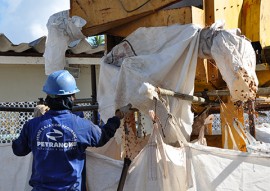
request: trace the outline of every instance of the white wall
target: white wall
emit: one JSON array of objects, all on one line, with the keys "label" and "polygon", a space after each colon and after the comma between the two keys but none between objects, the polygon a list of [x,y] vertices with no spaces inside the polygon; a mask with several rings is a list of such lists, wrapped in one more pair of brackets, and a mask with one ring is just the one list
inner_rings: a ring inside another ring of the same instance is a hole
[{"label": "white wall", "polygon": [[[42,92],[42,88],[45,81],[47,77],[45,74],[44,64],[0,64],[0,102],[15,102],[34,101],[38,101],[38,98],[42,97],[45,98],[46,94]],[[77,81],[77,86],[81,91],[75,96],[78,98],[90,98],[92,94],[91,85],[91,65],[80,65],[80,75]],[[97,78],[98,82],[98,76],[99,66],[96,66]]]}]

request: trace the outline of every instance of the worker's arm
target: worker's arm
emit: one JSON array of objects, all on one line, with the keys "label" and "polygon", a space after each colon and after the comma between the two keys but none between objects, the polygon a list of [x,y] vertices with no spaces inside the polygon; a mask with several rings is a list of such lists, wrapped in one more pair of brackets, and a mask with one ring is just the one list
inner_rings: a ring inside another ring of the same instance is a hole
[{"label": "worker's arm", "polygon": [[24,125],[20,134],[18,138],[12,142],[12,145],[13,153],[18,156],[25,156],[31,152],[31,149],[28,144],[27,127],[27,125]]},{"label": "worker's arm", "polygon": [[124,112],[118,109],[115,112],[115,116],[111,118],[109,118],[106,124],[101,128],[103,133],[102,134],[102,139],[104,140],[101,140],[99,146],[101,146],[105,144],[109,139],[113,137],[116,131],[120,126],[121,121],[120,120],[124,118]]},{"label": "worker's arm", "polygon": [[83,143],[83,146],[88,147],[98,147],[102,146],[108,142],[114,135],[117,129],[119,128],[120,124],[120,118],[116,116],[113,117],[108,119],[107,123],[102,127],[98,127],[100,126],[94,124],[90,121],[85,119],[81,125],[82,128],[79,128],[77,129],[78,137],[79,138],[81,143]]},{"label": "worker's arm", "polygon": [[102,146],[106,144],[114,135],[117,129],[119,128],[120,124],[120,118],[118,116],[114,116],[114,117],[108,119],[107,123],[102,127],[101,126],[102,135],[101,133],[101,138],[97,146]]}]

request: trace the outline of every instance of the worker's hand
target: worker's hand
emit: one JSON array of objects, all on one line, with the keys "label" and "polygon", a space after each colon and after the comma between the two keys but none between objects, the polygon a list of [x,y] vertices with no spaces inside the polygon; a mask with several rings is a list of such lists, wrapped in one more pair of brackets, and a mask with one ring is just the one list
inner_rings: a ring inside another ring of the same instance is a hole
[{"label": "worker's hand", "polygon": [[38,117],[44,115],[50,108],[48,106],[41,104],[39,105],[37,105],[34,109],[34,117]]},{"label": "worker's hand", "polygon": [[118,109],[115,111],[115,116],[119,118],[119,119],[123,119],[124,117],[124,112],[123,112]]},{"label": "worker's hand", "polygon": [[124,106],[119,109],[121,112],[126,113],[130,112],[130,111],[132,107],[132,106],[133,105],[129,104],[125,106]]},{"label": "worker's hand", "polygon": [[120,108],[115,111],[115,116],[120,117],[118,118],[123,119],[126,113],[130,112],[132,107],[132,105],[130,104],[127,105]]},{"label": "worker's hand", "polygon": [[117,116],[121,119],[124,118],[125,115],[130,112],[139,111],[136,109],[131,107],[133,106],[130,104],[129,104],[125,106],[120,108],[121,109],[117,109],[115,112],[115,116]]}]

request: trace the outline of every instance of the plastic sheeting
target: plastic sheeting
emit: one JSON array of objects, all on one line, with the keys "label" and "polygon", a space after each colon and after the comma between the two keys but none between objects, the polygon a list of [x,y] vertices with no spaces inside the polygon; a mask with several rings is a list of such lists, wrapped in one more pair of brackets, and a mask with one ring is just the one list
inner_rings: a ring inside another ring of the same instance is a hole
[{"label": "plastic sheeting", "polygon": [[267,143],[270,143],[270,124],[268,123],[263,123],[260,125],[256,125],[256,131],[255,135],[257,140],[260,141]]},{"label": "plastic sheeting", "polygon": [[[270,185],[268,176],[270,172],[270,162],[269,164],[270,155],[266,155],[259,153],[248,153],[237,151],[204,146],[190,143],[180,148],[173,147],[157,141],[157,138],[154,144],[150,141],[132,162],[129,169],[126,179],[124,190],[129,191],[143,190],[144,191],[150,190],[163,191],[185,190],[192,191],[217,191],[230,190],[234,191],[243,190],[247,191],[262,190],[268,190]],[[90,190],[101,191],[103,190],[110,191],[116,190],[119,182],[123,165],[123,161],[114,159],[92,152],[87,152],[87,179]],[[154,131],[154,137],[160,132]],[[166,154],[162,156],[162,152]],[[103,180],[106,176],[106,181]]]},{"label": "plastic sheeting", "polygon": [[228,87],[233,101],[246,101],[250,99],[255,99],[258,87],[258,80],[255,72],[256,64],[256,59],[255,52],[250,42],[242,37],[234,35],[226,31],[220,31],[214,39],[214,41],[211,50],[214,59],[222,75],[222,76]]},{"label": "plastic sheeting", "polygon": [[[270,186],[269,176],[270,170],[270,156],[257,153],[252,154],[243,152],[223,149],[192,144],[189,144],[183,148],[175,148],[165,144],[163,147],[165,151],[168,165],[177,165],[177,171],[181,177],[181,181],[185,179],[188,181],[182,184],[190,187],[185,190],[192,191],[203,191],[201,190],[214,191],[229,190],[236,191],[243,190],[247,191],[262,190],[268,190]],[[123,164],[123,160],[117,160],[95,153],[87,151],[87,174],[88,190],[103,191],[116,190],[121,174]],[[31,187],[28,185],[31,160],[31,154],[24,157],[20,157],[14,156],[10,145],[5,146],[0,146],[1,151],[0,160],[2,164],[0,167],[0,190],[17,191],[19,190],[30,191]],[[151,191],[159,185],[155,179],[151,180],[148,176],[150,174],[152,178],[158,175],[149,172],[157,172],[163,174],[162,170],[164,166],[161,161],[154,158],[148,161],[147,157],[141,157],[144,155],[149,156],[157,156],[153,151],[160,149],[150,145],[141,152],[131,164],[129,172],[131,173],[125,181],[134,187],[123,187],[129,191],[141,190],[146,191],[141,186],[146,184],[146,180],[156,184],[149,183],[148,187]],[[168,171],[171,172],[170,176],[174,176],[174,171]],[[141,171],[145,172],[145,174],[137,174]],[[142,165],[137,168],[134,164]],[[159,190],[169,191],[167,188]],[[160,171],[152,171],[157,168]],[[139,189],[135,189],[137,184]],[[153,163],[148,162],[153,161]]]},{"label": "plastic sheeting", "polygon": [[[160,27],[140,28],[127,37],[124,41],[114,47],[107,55],[102,58],[98,91],[98,95],[99,111],[103,120],[106,121],[109,117],[113,115],[115,110],[131,103],[133,107],[139,109],[142,113],[147,114],[149,110],[154,108],[155,105],[153,101],[139,94],[139,89],[144,82],[149,82],[150,84],[186,94],[193,95],[197,58],[200,27],[192,24],[187,25],[174,25],[167,27]],[[193,114],[191,111],[191,102],[185,101],[178,99],[168,98],[169,110],[174,116],[178,116],[174,122],[181,124],[179,127],[188,141],[192,130]],[[166,119],[169,118],[167,114],[163,115],[165,108],[160,105],[160,112],[158,113],[165,128],[166,142],[175,142],[177,139],[174,132],[170,132],[170,124],[165,124]]]},{"label": "plastic sheeting", "polygon": [[[188,143],[180,144],[182,147],[175,147],[165,144],[162,140],[160,133],[156,128],[162,128],[154,125],[153,131],[149,141],[139,154],[135,157],[130,166],[127,175],[124,190],[132,191],[141,190],[145,191],[149,190],[166,191],[182,190],[193,191],[199,191],[204,190],[213,191],[230,190],[234,191],[243,190],[247,191],[260,190],[267,190],[270,185],[268,177],[270,170],[270,165],[269,163],[270,155],[261,153],[250,153],[204,146],[198,141],[195,143]],[[123,161],[114,159],[107,157],[107,151],[102,155],[92,152],[87,152],[87,179],[90,190],[100,191],[104,190],[108,191],[117,189],[121,175],[121,170],[123,166]],[[107,177],[105,183],[103,177]],[[108,145],[104,147],[108,148]]]},{"label": "plastic sheeting", "polygon": [[[107,120],[113,114],[115,110],[124,106],[130,103],[144,114],[154,107],[153,101],[149,100],[146,96],[141,96],[138,91],[143,83],[149,83],[156,86],[185,94],[193,95],[194,87],[194,83],[198,52],[214,59],[230,91],[233,101],[244,101],[255,98],[258,86],[258,80],[255,71],[256,58],[251,43],[241,36],[235,31],[222,30],[222,23],[214,23],[209,30],[203,29],[204,35],[200,34],[201,28],[193,24],[185,25],[174,25],[166,27],[160,27],[140,28],[131,34],[123,41],[117,45],[106,55],[102,59],[100,74],[98,93],[99,111],[103,120]],[[165,131],[166,136],[165,143],[177,141],[175,135],[170,130],[175,122],[180,124],[180,128],[187,140],[189,140],[192,129],[193,117],[191,110],[191,102],[181,100],[172,98],[168,98],[164,101],[172,115],[177,117],[173,121],[161,113],[166,109],[162,105],[158,114],[162,122],[169,121],[163,126],[168,126]]]},{"label": "plastic sheeting", "polygon": [[221,21],[214,23],[211,27],[202,29],[200,40],[199,53],[200,58],[210,58],[214,59],[217,66],[222,76],[228,87],[233,101],[246,101],[249,99],[255,99],[258,88],[258,80],[255,72],[256,64],[256,57],[255,52],[250,42],[245,37],[240,35],[241,33],[239,29],[231,30],[223,30],[225,23]]},{"label": "plastic sheeting", "polygon": [[47,23],[48,33],[44,55],[45,59],[45,74],[48,75],[55,71],[60,70],[64,68],[66,64],[65,57],[65,53],[68,47],[69,43],[76,40],[85,38],[81,31],[81,27],[82,27],[86,24],[85,20],[77,16],[69,17],[69,10],[68,10],[53,14],[49,19]]},{"label": "plastic sheeting", "polygon": [[254,154],[246,153],[238,151],[201,146],[199,145],[190,144],[186,149],[186,154],[191,162],[193,178],[193,187],[189,190],[204,191],[204,190],[211,191],[223,191],[227,190],[236,191],[242,190],[246,191],[263,190],[269,190],[270,183],[269,179],[270,167],[269,159],[270,161],[270,155]]},{"label": "plastic sheeting", "polygon": [[1,163],[0,168],[0,190],[3,191],[29,191],[33,188],[29,186],[28,182],[30,178],[31,172],[32,166],[31,168],[32,162],[32,155],[30,154],[24,157],[18,157],[14,155],[12,149],[11,145],[7,144],[4,144],[0,145],[0,153],[1,151],[0,159]]},{"label": "plastic sheeting", "polygon": [[[176,191],[174,190],[181,191],[187,190],[187,186],[185,166],[186,162],[185,158],[185,153],[183,148],[177,148],[167,145],[163,142],[160,134],[156,127],[155,127],[149,141],[139,154],[133,160],[129,168],[124,187],[124,191],[131,191],[135,190],[148,191]],[[119,160],[115,160],[106,156],[91,152],[87,152],[87,161],[86,165],[87,173],[87,179],[90,190],[99,191],[104,190],[109,191],[113,191],[117,190],[118,185],[122,171],[123,161]],[[104,181],[104,177],[106,177],[106,181]]]}]

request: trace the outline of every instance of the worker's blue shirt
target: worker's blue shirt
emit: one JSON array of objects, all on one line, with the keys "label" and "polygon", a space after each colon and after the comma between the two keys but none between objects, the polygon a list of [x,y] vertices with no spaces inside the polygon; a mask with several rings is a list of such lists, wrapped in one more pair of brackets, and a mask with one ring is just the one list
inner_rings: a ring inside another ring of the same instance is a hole
[{"label": "worker's blue shirt", "polygon": [[110,118],[102,129],[95,125],[90,121],[79,117],[73,114],[68,110],[55,111],[50,110],[43,115],[43,116],[31,119],[24,125],[20,135],[13,143],[12,146],[14,154],[20,156],[24,156],[28,154],[32,151],[33,157],[32,175],[29,184],[37,190],[45,191],[75,190],[80,191],[81,187],[81,178],[85,157],[85,149],[89,146],[102,146],[113,136],[121,121],[116,117]]}]

